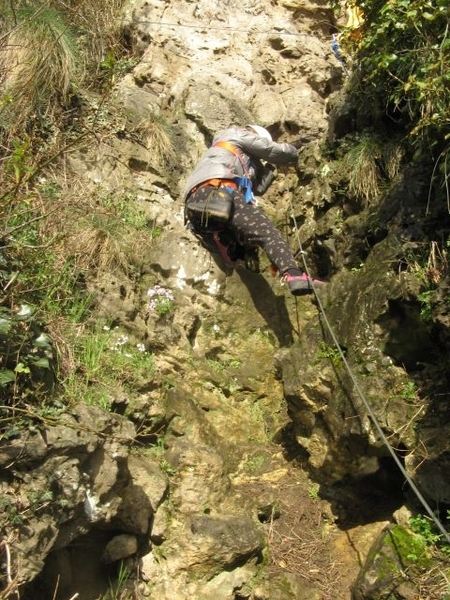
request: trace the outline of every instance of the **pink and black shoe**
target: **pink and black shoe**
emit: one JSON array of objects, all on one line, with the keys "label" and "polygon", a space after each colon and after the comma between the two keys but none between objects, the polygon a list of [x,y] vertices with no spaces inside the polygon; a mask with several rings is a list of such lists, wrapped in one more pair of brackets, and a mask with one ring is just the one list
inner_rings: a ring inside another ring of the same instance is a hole
[{"label": "pink and black shoe", "polygon": [[326,282],[308,277],[306,273],[297,275],[286,273],[281,277],[281,281],[289,286],[290,291],[293,295],[298,296],[313,293],[313,287],[315,288],[326,284]]}]

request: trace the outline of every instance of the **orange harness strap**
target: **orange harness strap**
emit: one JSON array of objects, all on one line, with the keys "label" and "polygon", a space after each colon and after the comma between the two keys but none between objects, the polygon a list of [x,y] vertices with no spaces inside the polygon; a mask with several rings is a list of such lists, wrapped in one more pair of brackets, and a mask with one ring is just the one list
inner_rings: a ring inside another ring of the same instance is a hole
[{"label": "orange harness strap", "polygon": [[235,181],[226,179],[213,179],[202,182],[190,190],[190,195],[196,191],[201,188],[206,186],[219,187],[227,187],[235,189],[238,189],[238,186]]},{"label": "orange harness strap", "polygon": [[234,146],[229,142],[225,141],[219,141],[214,144],[215,147],[221,147],[227,150],[233,154],[237,156],[240,156],[240,151]]},{"label": "orange harness strap", "polygon": [[251,180],[250,175],[248,168],[243,159],[241,151],[228,141],[219,141],[214,144],[214,147],[221,147],[227,150],[231,153],[238,157],[241,164],[248,179]]}]

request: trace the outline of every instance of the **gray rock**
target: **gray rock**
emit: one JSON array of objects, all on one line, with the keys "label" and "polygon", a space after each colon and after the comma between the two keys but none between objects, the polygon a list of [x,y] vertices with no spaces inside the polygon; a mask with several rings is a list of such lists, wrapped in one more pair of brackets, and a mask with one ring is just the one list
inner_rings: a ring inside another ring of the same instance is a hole
[{"label": "gray rock", "polygon": [[106,564],[112,563],[134,555],[137,551],[138,546],[136,537],[126,534],[122,534],[114,537],[106,546],[102,559]]}]

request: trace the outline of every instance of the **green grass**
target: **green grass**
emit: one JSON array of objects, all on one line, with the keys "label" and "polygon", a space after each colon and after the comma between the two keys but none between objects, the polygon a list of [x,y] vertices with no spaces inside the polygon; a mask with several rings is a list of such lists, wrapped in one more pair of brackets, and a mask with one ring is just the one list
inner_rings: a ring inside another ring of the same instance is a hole
[{"label": "green grass", "polygon": [[90,404],[94,404],[106,409],[110,408],[109,389],[116,386],[120,389],[124,386],[132,389],[141,382],[142,378],[149,380],[154,370],[154,359],[152,353],[148,351],[142,343],[133,343],[126,334],[118,328],[112,329],[106,325],[102,327],[97,326],[92,330],[85,328],[76,340],[74,362],[71,372],[65,380],[65,386],[66,392],[72,401],[83,400]]},{"label": "green grass", "polygon": [[115,580],[110,582],[109,588],[106,593],[101,595],[97,600],[126,600],[131,597],[130,592],[127,588],[127,582],[131,574],[129,569],[128,569],[121,560],[117,575]]}]

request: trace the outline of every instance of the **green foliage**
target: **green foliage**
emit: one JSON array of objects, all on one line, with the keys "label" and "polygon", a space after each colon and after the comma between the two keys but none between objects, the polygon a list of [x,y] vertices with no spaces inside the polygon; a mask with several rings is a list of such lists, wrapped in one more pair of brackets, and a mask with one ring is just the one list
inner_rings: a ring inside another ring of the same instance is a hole
[{"label": "green foliage", "polygon": [[[425,541],[420,537],[413,535],[410,530],[400,525],[395,525],[390,528],[388,542],[400,559],[404,565],[414,565],[420,568],[426,568],[430,566],[430,557]],[[391,562],[391,560],[386,556],[383,570],[397,570],[397,565]]]},{"label": "green foliage", "polygon": [[400,397],[406,400],[416,400],[418,396],[418,392],[417,385],[412,381],[408,381],[404,386],[400,393]]},{"label": "green foliage", "polygon": [[113,85],[117,78],[123,76],[134,68],[138,62],[136,57],[118,58],[115,49],[110,49],[105,58],[100,64],[100,71],[109,85]]},{"label": "green foliage", "polygon": [[429,517],[421,514],[419,514],[410,518],[410,524],[413,531],[418,534],[422,536],[428,544],[435,544],[440,538],[439,534],[435,533],[434,528],[435,528],[434,523]]},{"label": "green foliage", "polygon": [[360,42],[356,52],[356,60],[359,66],[358,75],[360,82],[358,89],[368,103],[376,99],[381,111],[385,109],[403,119],[411,134],[416,135],[432,130],[437,137],[446,137],[450,130],[448,86],[450,82],[450,51],[449,6],[447,0],[389,0],[385,3],[378,0],[362,0],[357,4],[364,11],[365,21]]},{"label": "green foliage", "polygon": [[26,398],[32,399],[39,389],[49,389],[53,386],[54,351],[49,337],[40,329],[36,316],[35,308],[24,304],[14,311],[4,307],[0,307],[0,398],[2,405],[15,407]]},{"label": "green foliage", "polygon": [[61,304],[63,308],[64,314],[70,323],[80,323],[88,317],[90,313],[91,306],[93,302],[93,295],[77,287],[72,287],[70,295],[64,299],[64,300]]},{"label": "green foliage", "polygon": [[[45,509],[52,503],[58,500],[53,492],[50,488],[51,483],[50,478],[45,481],[36,481],[33,487],[28,487],[25,492],[21,491],[19,481],[15,480],[11,484],[7,489],[6,494],[4,489],[1,490],[0,499],[0,529],[3,531],[24,525],[31,515],[37,515]],[[65,500],[61,498],[61,501]]]},{"label": "green foliage", "polygon": [[418,300],[421,302],[420,319],[426,323],[431,322],[432,318],[432,299],[435,294],[435,290],[427,290],[418,295]]},{"label": "green foliage", "polygon": [[169,462],[165,456],[166,450],[166,445],[163,437],[159,436],[157,439],[155,444],[150,446],[146,448],[141,453],[145,454],[158,462],[159,466],[163,472],[170,477],[177,473],[177,469]]},{"label": "green foliage", "polygon": [[[151,242],[151,236],[145,228],[147,221],[135,198],[102,195],[102,203],[94,204],[97,212],[86,209],[77,212],[77,206],[66,204],[61,188],[47,179],[40,188],[40,194],[29,193],[15,196],[0,218],[0,223],[5,236],[4,251],[0,258],[0,274],[5,295],[0,311],[0,397],[3,402],[1,435],[13,435],[11,426],[19,410],[24,420],[23,427],[28,429],[30,421],[51,419],[58,414],[59,408],[50,416],[54,403],[45,398],[53,393],[56,379],[63,379],[67,403],[83,400],[110,409],[110,398],[106,389],[109,384],[133,385],[133,379],[147,378],[153,369],[153,356],[139,344],[120,344],[117,332],[92,330],[82,324],[90,315],[92,296],[86,292],[79,274],[88,269],[103,269],[108,266],[127,263],[125,233],[142,230]],[[158,307],[160,314],[166,314],[172,306],[163,305]],[[97,229],[88,226],[87,220],[100,222]],[[17,159],[19,163],[25,157],[21,149]],[[49,211],[42,204],[42,198],[49,203]],[[60,342],[56,346],[52,337]],[[40,406],[46,407],[43,415]],[[53,214],[57,220],[52,224]]]},{"label": "green foliage", "polygon": [[342,359],[339,350],[336,348],[331,346],[325,342],[319,342],[319,349],[316,354],[316,359],[320,360],[324,359],[329,360],[336,366],[336,365],[340,364]]},{"label": "green foliage", "polygon": [[262,454],[257,454],[257,453],[246,457],[245,460],[244,467],[246,471],[254,475],[259,474],[262,472],[267,461],[265,456]]},{"label": "green foliage", "polygon": [[[57,313],[65,306],[70,307],[74,302],[76,278],[73,264],[69,257],[62,258],[58,251],[56,240],[52,243],[42,226],[46,218],[45,212],[32,194],[20,195],[0,217],[0,224],[5,237],[4,261],[3,268],[0,263],[0,274],[9,279],[9,273],[14,272],[14,277],[9,284],[11,292],[14,292],[16,303],[19,296],[22,302],[38,306],[41,314],[48,312]],[[77,290],[77,303],[81,300]]]},{"label": "green foliage", "polygon": [[17,500],[13,496],[2,494],[0,497],[0,527],[3,531],[5,527],[16,527],[22,525],[24,521],[24,518],[21,514],[19,510]]},{"label": "green foliage", "polygon": [[146,292],[149,300],[147,311],[150,314],[155,313],[157,316],[162,317],[169,314],[172,310],[174,305],[174,296],[170,289],[165,288],[159,285],[155,285]]},{"label": "green foliage", "polygon": [[77,332],[77,337],[75,341],[74,354],[75,365],[64,382],[66,396],[75,402],[80,401],[85,401],[90,404],[95,404],[107,410],[110,406],[110,397],[107,391],[113,387],[133,387],[142,377],[146,380],[150,377],[154,369],[154,360],[153,356],[142,343],[135,344],[130,341],[129,337],[118,328],[111,329],[107,325],[103,327],[96,326],[92,329],[87,326]]},{"label": "green foliage", "polygon": [[215,359],[211,358],[206,360],[208,364],[213,371],[218,374],[223,374],[229,371],[234,371],[240,368],[241,364],[239,360],[234,359],[226,360]]},{"label": "green foliage", "polygon": [[155,309],[156,314],[160,316],[168,315],[171,311],[173,306],[173,300],[167,298],[163,298],[159,297],[157,301]]},{"label": "green foliage", "polygon": [[319,483],[311,482],[308,488],[308,495],[311,500],[317,500],[319,497],[320,487]]},{"label": "green foliage", "polygon": [[29,174],[31,171],[29,150],[30,148],[29,138],[22,141],[12,140],[12,144],[13,150],[5,165],[5,170],[13,173],[14,180],[16,184],[20,183],[24,175]]},{"label": "green foliage", "polygon": [[[142,240],[152,236],[145,213],[136,198],[101,192],[95,195],[83,188],[77,197],[77,181],[49,176],[48,165],[56,172],[59,168],[59,158],[67,147],[85,143],[87,135],[95,135],[107,125],[94,116],[80,134],[74,125],[82,119],[65,119],[72,93],[81,93],[87,65],[95,63],[94,69],[108,59],[116,77],[134,64],[122,47],[116,17],[124,0],[85,0],[77,6],[57,0],[31,2],[6,0],[2,5],[0,21],[0,183],[0,224],[2,252],[0,256],[0,284],[2,295],[0,308],[0,439],[11,439],[44,423],[55,422],[71,402],[85,400],[110,408],[110,384],[133,385],[133,377],[148,377],[153,368],[153,357],[146,349],[131,343],[114,347],[114,334],[110,332],[92,336],[92,330],[84,324],[90,316],[92,297],[85,289],[85,273],[90,270],[117,267],[129,268],[129,257],[133,251],[128,234],[133,230],[136,243],[142,251]],[[64,405],[59,396],[59,381],[64,382]],[[104,106],[104,98],[97,105]]]},{"label": "green foliage", "polygon": [[[450,543],[446,540],[444,535],[438,530],[433,520],[428,516],[422,514],[418,514],[410,517],[410,525],[412,530],[417,534],[421,536],[427,545],[434,546],[446,555],[450,557]],[[450,511],[447,511],[447,526],[450,522]]]},{"label": "green foliage", "polygon": [[123,227],[124,224],[135,229],[140,229],[146,227],[148,223],[148,220],[144,210],[140,208],[135,198],[128,195],[122,195],[118,196],[110,194],[99,200],[105,209],[108,216],[115,215],[118,221],[117,225]]}]

